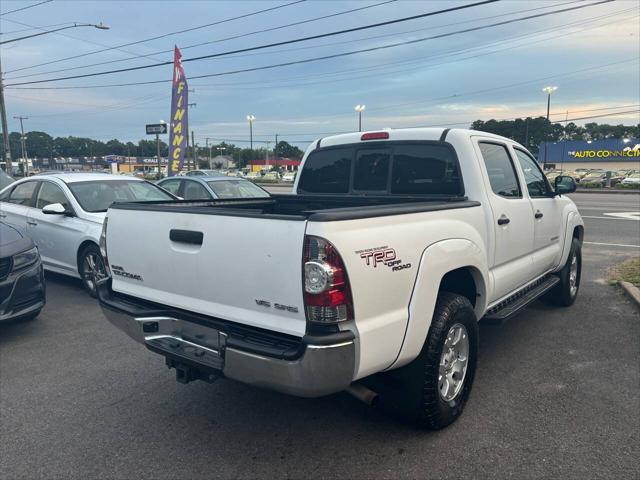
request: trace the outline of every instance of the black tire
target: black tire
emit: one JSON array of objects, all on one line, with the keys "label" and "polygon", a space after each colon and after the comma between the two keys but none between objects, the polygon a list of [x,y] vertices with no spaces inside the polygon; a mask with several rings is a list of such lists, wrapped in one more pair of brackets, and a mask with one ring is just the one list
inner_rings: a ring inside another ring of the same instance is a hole
[{"label": "black tire", "polygon": [[[581,276],[581,246],[580,242],[577,238],[573,238],[568,258],[566,263],[562,269],[557,274],[561,281],[551,290],[549,298],[553,304],[566,307],[571,306],[575,301],[577,297],[579,289]],[[575,289],[572,288],[572,265],[575,257],[576,267]]]},{"label": "black tire", "polygon": [[[84,290],[91,296],[96,298],[97,294],[95,285],[96,275],[101,276],[106,275],[104,261],[102,257],[98,245],[92,244],[85,247],[79,255],[78,269]],[[95,268],[91,269],[91,265],[95,265]]]},{"label": "black tire", "polygon": [[[424,345],[418,357],[409,364],[396,370],[381,374],[375,382],[375,386],[380,394],[379,405],[385,412],[402,418],[421,427],[433,430],[441,429],[453,423],[461,414],[471,391],[477,363],[478,337],[478,328],[477,321],[473,308],[468,299],[460,295],[445,292],[441,292],[438,297],[431,325]],[[440,364],[446,341],[451,329],[457,325],[463,325],[468,337],[468,349],[466,371],[457,394],[451,400],[446,400],[441,393],[439,378]]]}]

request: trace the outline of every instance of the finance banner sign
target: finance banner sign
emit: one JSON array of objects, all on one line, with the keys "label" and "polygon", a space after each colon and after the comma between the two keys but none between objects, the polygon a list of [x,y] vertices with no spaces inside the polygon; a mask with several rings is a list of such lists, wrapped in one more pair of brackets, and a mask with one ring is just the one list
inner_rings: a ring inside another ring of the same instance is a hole
[{"label": "finance banner sign", "polygon": [[188,132],[188,89],[187,82],[181,60],[181,53],[177,46],[175,46],[174,53],[174,61],[172,91],[172,99],[170,129],[168,176],[175,176],[182,169],[187,146]]}]

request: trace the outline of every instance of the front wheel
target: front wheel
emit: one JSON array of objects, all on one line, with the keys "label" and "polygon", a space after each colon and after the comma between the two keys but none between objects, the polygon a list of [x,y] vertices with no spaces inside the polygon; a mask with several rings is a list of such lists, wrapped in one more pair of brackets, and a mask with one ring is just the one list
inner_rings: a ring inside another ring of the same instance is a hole
[{"label": "front wheel", "polygon": [[97,245],[90,245],[85,247],[79,257],[79,272],[81,276],[83,287],[88,294],[95,298],[97,295],[95,282],[106,277],[106,271],[103,258]]},{"label": "front wheel", "polygon": [[478,339],[478,328],[475,313],[468,299],[460,295],[446,292],[441,292],[438,297],[432,321],[426,341],[419,356],[409,364],[396,370],[383,374],[380,406],[385,410],[428,429],[441,429],[454,422],[461,414],[471,391],[477,363]]}]

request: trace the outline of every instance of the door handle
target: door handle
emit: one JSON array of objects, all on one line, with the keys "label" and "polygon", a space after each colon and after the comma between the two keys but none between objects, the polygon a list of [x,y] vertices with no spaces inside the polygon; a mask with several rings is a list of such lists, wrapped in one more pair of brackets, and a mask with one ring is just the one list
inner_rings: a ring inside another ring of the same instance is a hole
[{"label": "door handle", "polygon": [[203,232],[194,231],[188,230],[172,229],[170,232],[170,240],[174,242],[184,243],[198,245],[202,245],[203,241]]},{"label": "door handle", "polygon": [[538,210],[538,212],[537,210],[534,216],[537,219],[539,219],[543,217],[543,213]]},{"label": "door handle", "polygon": [[37,224],[37,222],[31,221],[27,221],[28,226],[29,225],[36,226]]},{"label": "door handle", "polygon": [[503,214],[497,221],[498,225],[505,225],[509,223],[510,223],[510,219],[508,218]]}]

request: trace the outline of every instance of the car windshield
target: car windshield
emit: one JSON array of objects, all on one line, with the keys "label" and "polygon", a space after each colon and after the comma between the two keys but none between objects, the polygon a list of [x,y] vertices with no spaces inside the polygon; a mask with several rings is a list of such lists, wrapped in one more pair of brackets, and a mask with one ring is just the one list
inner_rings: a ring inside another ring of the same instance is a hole
[{"label": "car windshield", "polygon": [[603,174],[604,173],[598,172],[593,172],[595,173],[590,173],[584,178],[600,178]]},{"label": "car windshield", "polygon": [[218,198],[259,198],[270,197],[269,193],[249,181],[229,179],[230,180],[209,181],[208,184]]},{"label": "car windshield", "polygon": [[628,178],[640,178],[640,173],[633,173],[635,174],[631,174]]},{"label": "car windshield", "polygon": [[72,182],[68,186],[82,208],[88,212],[105,212],[112,203],[127,202],[162,201],[165,200],[172,200],[174,197],[160,188],[146,181],[124,180],[111,180],[103,181],[99,181]]}]

